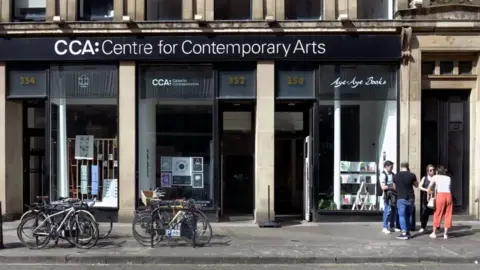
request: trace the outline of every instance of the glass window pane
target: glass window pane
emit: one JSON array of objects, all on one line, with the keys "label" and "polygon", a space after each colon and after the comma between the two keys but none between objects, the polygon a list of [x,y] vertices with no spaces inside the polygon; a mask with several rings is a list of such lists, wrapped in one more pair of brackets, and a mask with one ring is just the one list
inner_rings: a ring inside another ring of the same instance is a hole
[{"label": "glass window pane", "polygon": [[369,101],[361,100],[359,101],[336,101],[322,102],[319,108],[319,167],[320,173],[317,182],[319,186],[318,203],[319,210],[383,210],[382,192],[378,186],[378,173],[383,167],[383,163],[387,160],[397,163],[397,102],[393,100],[383,100]]},{"label": "glass window pane", "polygon": [[165,191],[167,199],[193,198],[205,207],[213,206],[213,133],[213,108],[212,103],[208,104],[201,103],[197,104],[183,104],[179,101],[175,104],[155,99],[140,99],[138,109],[139,124],[138,139],[138,145],[139,187],[140,191],[158,187]]},{"label": "glass window pane", "polygon": [[13,0],[13,21],[44,21],[46,18],[46,0]]},{"label": "glass window pane", "polygon": [[78,0],[78,16],[79,20],[93,21],[97,21],[112,20],[114,16],[114,10],[113,6],[114,0]]},{"label": "glass window pane", "polygon": [[214,20],[247,20],[251,19],[251,0],[214,0]]},{"label": "glass window pane", "polygon": [[238,98],[242,99],[247,98],[254,99],[256,95],[256,85],[255,70],[250,70],[246,71],[240,70],[226,70],[224,71],[219,71],[219,97],[228,99],[229,98]]},{"label": "glass window pane", "polygon": [[322,15],[322,0],[285,0],[285,18],[288,20],[293,20],[312,19],[316,20],[321,19]]},{"label": "glass window pane", "polygon": [[146,0],[146,19],[151,21],[158,20],[182,20],[182,1],[176,0]]},{"label": "glass window pane", "polygon": [[315,90],[314,69],[308,69],[283,70],[281,69],[277,71],[276,90],[277,88],[277,98],[315,98]]}]

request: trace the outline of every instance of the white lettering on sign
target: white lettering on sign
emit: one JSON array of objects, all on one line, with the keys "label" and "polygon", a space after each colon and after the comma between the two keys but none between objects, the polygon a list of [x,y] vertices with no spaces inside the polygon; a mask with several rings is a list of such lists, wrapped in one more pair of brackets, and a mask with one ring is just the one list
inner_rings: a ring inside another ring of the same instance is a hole
[{"label": "white lettering on sign", "polygon": [[155,86],[167,86],[186,87],[198,86],[201,84],[197,81],[190,81],[186,79],[163,79],[159,78],[159,79],[156,78],[152,80],[152,85]]},{"label": "white lettering on sign", "polygon": [[136,55],[140,56],[155,55],[201,55],[203,56],[210,55],[238,56],[243,57],[263,55],[273,55],[287,57],[291,54],[302,55],[321,55],[326,53],[326,47],[325,43],[317,42],[305,42],[299,39],[294,42],[288,43],[222,43],[218,42],[196,43],[189,39],[184,40],[178,43],[167,43],[163,40],[159,40],[158,43],[140,43],[136,42],[124,43],[117,43],[110,39],[107,39],[100,42],[88,40],[62,40],[55,41],[54,50],[57,55],[72,55],[76,56],[91,55]]},{"label": "white lettering on sign", "polygon": [[382,77],[378,78],[372,76],[363,80],[359,79],[358,80],[356,76],[352,79],[347,80],[345,79],[343,80],[339,77],[329,85],[334,86],[334,88],[338,88],[340,87],[347,86],[351,88],[356,88],[363,85],[370,86],[379,86],[386,85],[387,81]]}]

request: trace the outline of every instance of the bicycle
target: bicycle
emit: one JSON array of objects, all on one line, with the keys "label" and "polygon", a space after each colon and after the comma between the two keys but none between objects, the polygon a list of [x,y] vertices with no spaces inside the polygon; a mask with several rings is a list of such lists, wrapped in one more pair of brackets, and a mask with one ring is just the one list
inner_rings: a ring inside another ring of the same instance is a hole
[{"label": "bicycle", "polygon": [[[113,222],[111,216],[108,216],[108,222],[97,222],[95,215],[96,209],[93,207],[96,202],[96,197],[92,200],[81,200],[80,205],[82,209],[89,212],[92,219],[96,221],[99,228],[99,239],[104,239],[108,237],[111,233],[113,229]],[[46,201],[50,197],[46,196],[38,196],[35,198],[39,201],[30,205],[25,205],[29,210],[24,213],[20,218],[20,222],[26,217],[30,215],[37,215],[40,210],[43,206],[48,205]],[[70,198],[63,197],[58,198],[60,201],[65,200]],[[105,229],[102,225],[102,223],[106,223]]]},{"label": "bicycle", "polygon": [[[80,208],[79,200],[65,199],[58,204],[44,205],[43,209],[37,208],[36,215],[31,214],[25,217],[17,228],[17,236],[22,244],[31,249],[41,249],[48,245],[49,242],[52,237],[57,245],[59,239],[65,239],[71,244],[79,248],[86,249],[95,246],[99,238],[98,226],[95,220],[91,218],[91,213]],[[33,244],[26,241],[22,233],[26,227],[28,221],[34,221],[32,234],[35,239]],[[84,237],[83,233],[87,234]]]},{"label": "bicycle", "polygon": [[[133,232],[134,237],[141,245],[154,247],[165,238],[171,238],[180,237],[188,243],[194,246],[203,246],[209,243],[213,235],[211,225],[205,215],[196,205],[194,200],[180,200],[166,201],[159,198],[157,199],[152,199],[153,210],[149,212],[144,211],[134,219]],[[135,229],[138,224],[142,232],[146,232],[145,237]],[[165,210],[178,210],[174,216]],[[202,224],[200,233],[198,231],[198,221],[201,221]],[[209,235],[204,239],[202,239],[208,231]]]}]

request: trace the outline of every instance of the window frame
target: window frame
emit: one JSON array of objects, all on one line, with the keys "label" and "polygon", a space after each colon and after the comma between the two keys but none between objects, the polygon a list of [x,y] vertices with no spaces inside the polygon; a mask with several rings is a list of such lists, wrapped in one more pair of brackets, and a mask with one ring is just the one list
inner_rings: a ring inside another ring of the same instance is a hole
[{"label": "window frame", "polygon": [[[28,16],[21,17],[23,16],[17,16],[16,14],[16,10],[18,5],[17,2],[19,0],[11,0],[11,13],[10,11],[11,17],[11,21],[16,22],[42,22],[46,21],[47,17],[46,10],[47,12],[47,1],[46,1],[44,9],[44,14],[43,18],[37,17],[39,18],[29,19],[25,18]],[[34,9],[38,9],[39,10],[43,8],[32,8]],[[27,8],[21,8],[24,9],[29,9]]]}]

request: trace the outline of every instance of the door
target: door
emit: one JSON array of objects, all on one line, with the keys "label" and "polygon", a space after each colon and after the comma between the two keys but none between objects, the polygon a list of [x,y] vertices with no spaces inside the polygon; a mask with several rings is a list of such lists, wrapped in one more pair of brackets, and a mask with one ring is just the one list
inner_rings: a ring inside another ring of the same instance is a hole
[{"label": "door", "polygon": [[36,196],[44,196],[49,195],[49,186],[45,176],[45,100],[39,100],[37,101],[24,101],[23,106],[23,175],[24,182],[23,189],[23,203],[28,205],[35,201],[36,201]]},{"label": "door", "polygon": [[312,188],[311,173],[311,169],[312,161],[311,163],[312,150],[310,140],[310,136],[307,136],[304,141],[304,182],[303,184],[304,188],[303,190],[304,196],[303,200],[304,204],[304,220],[311,221],[311,212]]},{"label": "door", "polygon": [[455,90],[456,91],[441,90],[439,91],[424,91],[422,98],[422,168],[426,168],[427,164],[444,165],[452,179],[452,194],[454,198],[455,213],[467,213],[469,205],[469,158],[468,154],[469,144],[469,91]]}]

